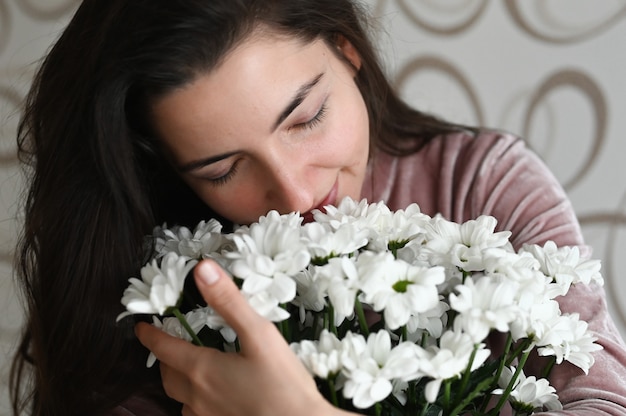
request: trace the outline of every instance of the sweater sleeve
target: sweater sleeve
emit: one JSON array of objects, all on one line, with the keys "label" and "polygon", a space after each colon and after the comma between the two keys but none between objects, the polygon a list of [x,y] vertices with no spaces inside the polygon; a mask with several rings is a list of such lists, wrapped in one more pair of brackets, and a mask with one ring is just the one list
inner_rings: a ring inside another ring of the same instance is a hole
[{"label": "sweater sleeve", "polygon": [[451,221],[462,222],[484,215],[494,216],[498,221],[497,229],[512,231],[511,241],[517,250],[525,243],[541,244],[551,239],[560,245],[578,245],[584,253],[589,254],[588,248],[584,245],[580,228],[570,202],[558,182],[540,159],[525,146],[522,140],[513,136],[489,132],[476,137],[466,134],[442,136],[433,140],[417,153],[398,158],[379,153],[374,154],[370,175],[366,179],[363,195],[374,202],[383,199],[391,209],[401,209],[414,202],[418,203],[422,211],[430,215],[440,214]]},{"label": "sweater sleeve", "polygon": [[[542,245],[550,239],[560,246],[569,245],[579,246],[582,254],[588,256],[591,251],[584,243],[578,222],[570,202],[561,186],[539,157],[526,147],[522,140],[510,135],[488,132],[475,137],[463,134],[437,138],[416,154],[397,159],[380,157],[380,165],[372,169],[371,198],[386,200],[392,209],[403,208],[411,202],[417,202],[425,213],[432,215],[438,213],[455,222],[463,222],[483,214],[494,216],[498,221],[498,230],[512,231],[511,241],[517,250],[525,243]],[[550,382],[555,388],[564,407],[564,411],[543,413],[541,415],[626,415],[626,346],[608,312],[603,288],[594,284],[574,286],[567,295],[558,300],[563,313],[578,313],[596,335],[603,350],[594,353],[595,362],[587,376],[575,366],[565,363],[555,366],[550,376]],[[535,357],[529,364],[531,373],[543,363]],[[388,175],[385,180],[375,175]]]},{"label": "sweater sleeve", "polygon": [[483,215],[493,215],[498,221],[498,230],[508,230],[512,232],[511,241],[516,250],[525,243],[542,245],[550,239],[560,245],[578,245],[586,254],[590,250],[584,245],[580,228],[570,202],[559,183],[541,160],[527,148],[522,140],[513,136],[494,133],[485,133],[475,138],[469,136],[451,137],[441,142],[440,157],[443,168],[438,175],[439,196],[438,209],[447,211],[454,221],[461,222]]}]

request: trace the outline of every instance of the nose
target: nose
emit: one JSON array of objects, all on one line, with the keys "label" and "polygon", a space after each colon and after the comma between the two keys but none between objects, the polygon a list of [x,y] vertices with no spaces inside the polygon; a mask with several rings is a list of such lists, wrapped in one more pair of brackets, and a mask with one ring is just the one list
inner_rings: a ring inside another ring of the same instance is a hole
[{"label": "nose", "polygon": [[309,211],[315,205],[315,192],[311,182],[311,177],[307,174],[305,165],[300,161],[291,157],[286,157],[275,160],[268,161],[265,171],[266,181],[265,198],[270,209],[275,209],[284,214],[289,212],[298,211],[302,213]]}]

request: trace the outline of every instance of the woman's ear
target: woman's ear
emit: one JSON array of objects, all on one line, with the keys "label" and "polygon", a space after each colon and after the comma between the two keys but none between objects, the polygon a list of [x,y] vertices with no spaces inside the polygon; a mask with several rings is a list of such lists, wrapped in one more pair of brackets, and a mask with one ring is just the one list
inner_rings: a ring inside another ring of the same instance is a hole
[{"label": "woman's ear", "polygon": [[350,41],[348,41],[345,37],[340,35],[337,39],[337,43],[336,45],[339,51],[348,61],[354,68],[358,72],[361,67],[361,60],[360,56],[355,48]]}]

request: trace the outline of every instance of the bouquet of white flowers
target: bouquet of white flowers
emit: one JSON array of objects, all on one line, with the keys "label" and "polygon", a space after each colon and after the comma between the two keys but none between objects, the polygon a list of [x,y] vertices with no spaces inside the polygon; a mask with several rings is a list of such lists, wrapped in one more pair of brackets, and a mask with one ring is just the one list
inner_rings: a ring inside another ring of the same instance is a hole
[{"label": "bouquet of white flowers", "polygon": [[[192,300],[188,312],[182,308],[185,298],[194,291],[184,280],[199,259],[212,258],[230,273],[251,305],[259,314],[276,323],[293,350],[317,381],[320,391],[337,406],[375,415],[424,415],[497,414],[508,401],[516,414],[530,414],[536,410],[562,408],[555,390],[545,378],[525,377],[524,366],[532,351],[550,358],[542,376],[547,377],[553,365],[567,361],[587,372],[594,361],[592,353],[601,348],[577,314],[562,314],[555,298],[566,294],[572,284],[603,284],[598,260],[580,260],[577,247],[559,247],[550,242],[542,246],[528,245],[516,253],[509,242],[510,232],[495,232],[496,220],[485,215],[461,224],[423,214],[415,203],[400,211],[391,211],[385,204],[345,199],[336,207],[330,206],[314,214],[315,222],[303,224],[299,213],[280,215],[274,210],[252,225],[236,227],[232,233],[222,233],[222,225],[214,220],[202,222],[193,230],[183,227],[157,227],[152,238],[153,258],[141,269],[141,279],[131,278],[121,301],[127,309],[117,320],[131,314],[153,314],[154,324],[171,334],[197,343],[236,352],[237,336],[212,309]],[[495,337],[503,339],[504,349],[491,352],[487,342]],[[148,365],[155,361],[151,354]]]}]

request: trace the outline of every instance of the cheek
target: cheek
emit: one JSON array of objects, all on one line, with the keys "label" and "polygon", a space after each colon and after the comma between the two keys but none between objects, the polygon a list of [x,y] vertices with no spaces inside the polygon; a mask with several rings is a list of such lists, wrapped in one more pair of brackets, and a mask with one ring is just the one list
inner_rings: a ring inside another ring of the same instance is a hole
[{"label": "cheek", "polygon": [[345,152],[345,157],[349,156],[360,161],[363,157],[367,158],[369,147],[369,123],[364,103],[361,100],[360,105],[354,105],[356,111],[349,114],[342,115],[337,132],[338,132],[338,142],[341,143],[342,152]]},{"label": "cheek", "polygon": [[262,201],[261,188],[255,184],[247,184],[248,186],[238,186],[226,185],[222,187],[215,187],[209,184],[195,184],[191,186],[194,191],[207,206],[220,215],[238,224],[244,224],[257,221],[260,216],[266,213],[260,205],[260,201]]}]

